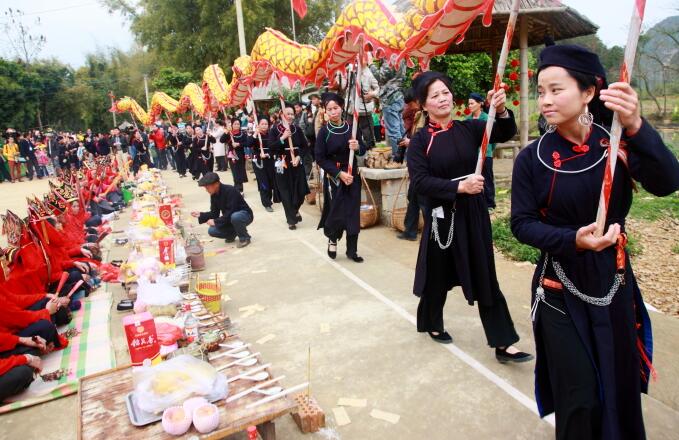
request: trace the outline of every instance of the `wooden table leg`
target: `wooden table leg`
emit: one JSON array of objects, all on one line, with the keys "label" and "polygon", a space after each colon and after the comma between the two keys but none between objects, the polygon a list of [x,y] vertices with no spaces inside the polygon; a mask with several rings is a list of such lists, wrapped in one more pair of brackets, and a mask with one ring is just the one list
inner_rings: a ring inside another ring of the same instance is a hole
[{"label": "wooden table leg", "polygon": [[275,425],[273,421],[269,421],[264,423],[257,426],[259,433],[263,440],[275,440],[276,438],[275,429]]}]

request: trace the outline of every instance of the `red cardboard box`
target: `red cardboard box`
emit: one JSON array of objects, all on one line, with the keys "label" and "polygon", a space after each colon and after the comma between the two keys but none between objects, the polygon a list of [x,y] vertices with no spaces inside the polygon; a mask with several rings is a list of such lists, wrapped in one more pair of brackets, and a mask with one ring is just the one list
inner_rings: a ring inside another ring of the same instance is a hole
[{"label": "red cardboard box", "polygon": [[161,263],[166,264],[175,264],[174,247],[174,238],[166,238],[159,240],[159,259]]},{"label": "red cardboard box", "polygon": [[160,361],[160,346],[158,341],[154,319],[148,311],[144,313],[123,317],[123,323],[128,345],[132,365],[137,366],[141,366],[147,358],[154,364]]}]

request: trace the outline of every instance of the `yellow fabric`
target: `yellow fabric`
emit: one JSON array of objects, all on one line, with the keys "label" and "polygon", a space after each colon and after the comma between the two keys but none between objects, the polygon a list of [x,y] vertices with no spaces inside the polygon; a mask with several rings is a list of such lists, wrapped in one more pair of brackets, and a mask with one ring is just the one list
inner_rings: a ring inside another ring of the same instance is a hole
[{"label": "yellow fabric", "polygon": [[2,153],[4,158],[8,161],[16,161],[19,155],[19,149],[18,144],[5,144],[2,148]]},{"label": "yellow fabric", "polygon": [[252,87],[265,83],[273,76],[279,79],[285,78],[292,84],[296,82],[318,84],[357,59],[360,48],[359,41],[370,49],[377,58],[382,58],[393,64],[405,59],[415,58],[426,68],[430,58],[442,52],[454,41],[460,41],[470,24],[479,14],[492,8],[493,0],[411,0],[411,8],[403,15],[392,13],[382,0],[353,0],[345,8],[324,38],[317,46],[298,44],[276,30],[267,28],[256,40],[250,56],[241,56],[234,61],[232,82],[228,82],[222,69],[216,64],[207,67],[203,74],[202,87],[191,83],[187,85],[178,101],[161,92],[154,92],[150,109],[145,110],[133,99],[125,97],[115,103],[113,111],[130,112],[145,125],[153,124],[160,113],[183,113],[190,109],[202,116],[226,107],[242,107],[250,97]]}]

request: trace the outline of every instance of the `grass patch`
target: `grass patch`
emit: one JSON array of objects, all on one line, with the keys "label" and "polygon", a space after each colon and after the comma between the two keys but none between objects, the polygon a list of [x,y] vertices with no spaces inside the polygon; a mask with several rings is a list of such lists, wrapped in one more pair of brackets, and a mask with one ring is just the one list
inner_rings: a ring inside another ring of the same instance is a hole
[{"label": "grass patch", "polygon": [[635,193],[629,215],[632,218],[652,221],[667,217],[679,219],[679,192],[665,197],[657,197],[640,188],[639,192]]},{"label": "grass patch", "polygon": [[628,240],[626,248],[630,256],[635,257],[643,253],[643,247],[639,240],[636,237],[632,236],[627,231],[627,236]]},{"label": "grass patch", "polygon": [[671,251],[675,254],[679,254],[679,243],[676,244],[671,247]]},{"label": "grass patch", "polygon": [[502,216],[492,221],[493,241],[495,245],[504,255],[513,260],[522,261],[527,261],[535,264],[539,260],[540,254],[539,250],[530,246],[519,242],[513,235],[510,228],[510,216]]}]

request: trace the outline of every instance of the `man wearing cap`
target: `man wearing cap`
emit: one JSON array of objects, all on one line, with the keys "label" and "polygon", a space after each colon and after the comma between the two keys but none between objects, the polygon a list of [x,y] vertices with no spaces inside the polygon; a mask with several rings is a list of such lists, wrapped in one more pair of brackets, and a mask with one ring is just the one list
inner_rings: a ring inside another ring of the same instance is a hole
[{"label": "man wearing cap", "polygon": [[213,237],[224,238],[227,243],[235,242],[235,236],[239,237],[238,249],[250,244],[251,238],[247,231],[247,226],[253,222],[253,213],[241,194],[234,186],[221,183],[218,174],[208,171],[197,183],[210,194],[211,207],[209,212],[191,212],[192,216],[198,219],[199,224],[207,223],[209,225],[208,234]]}]

